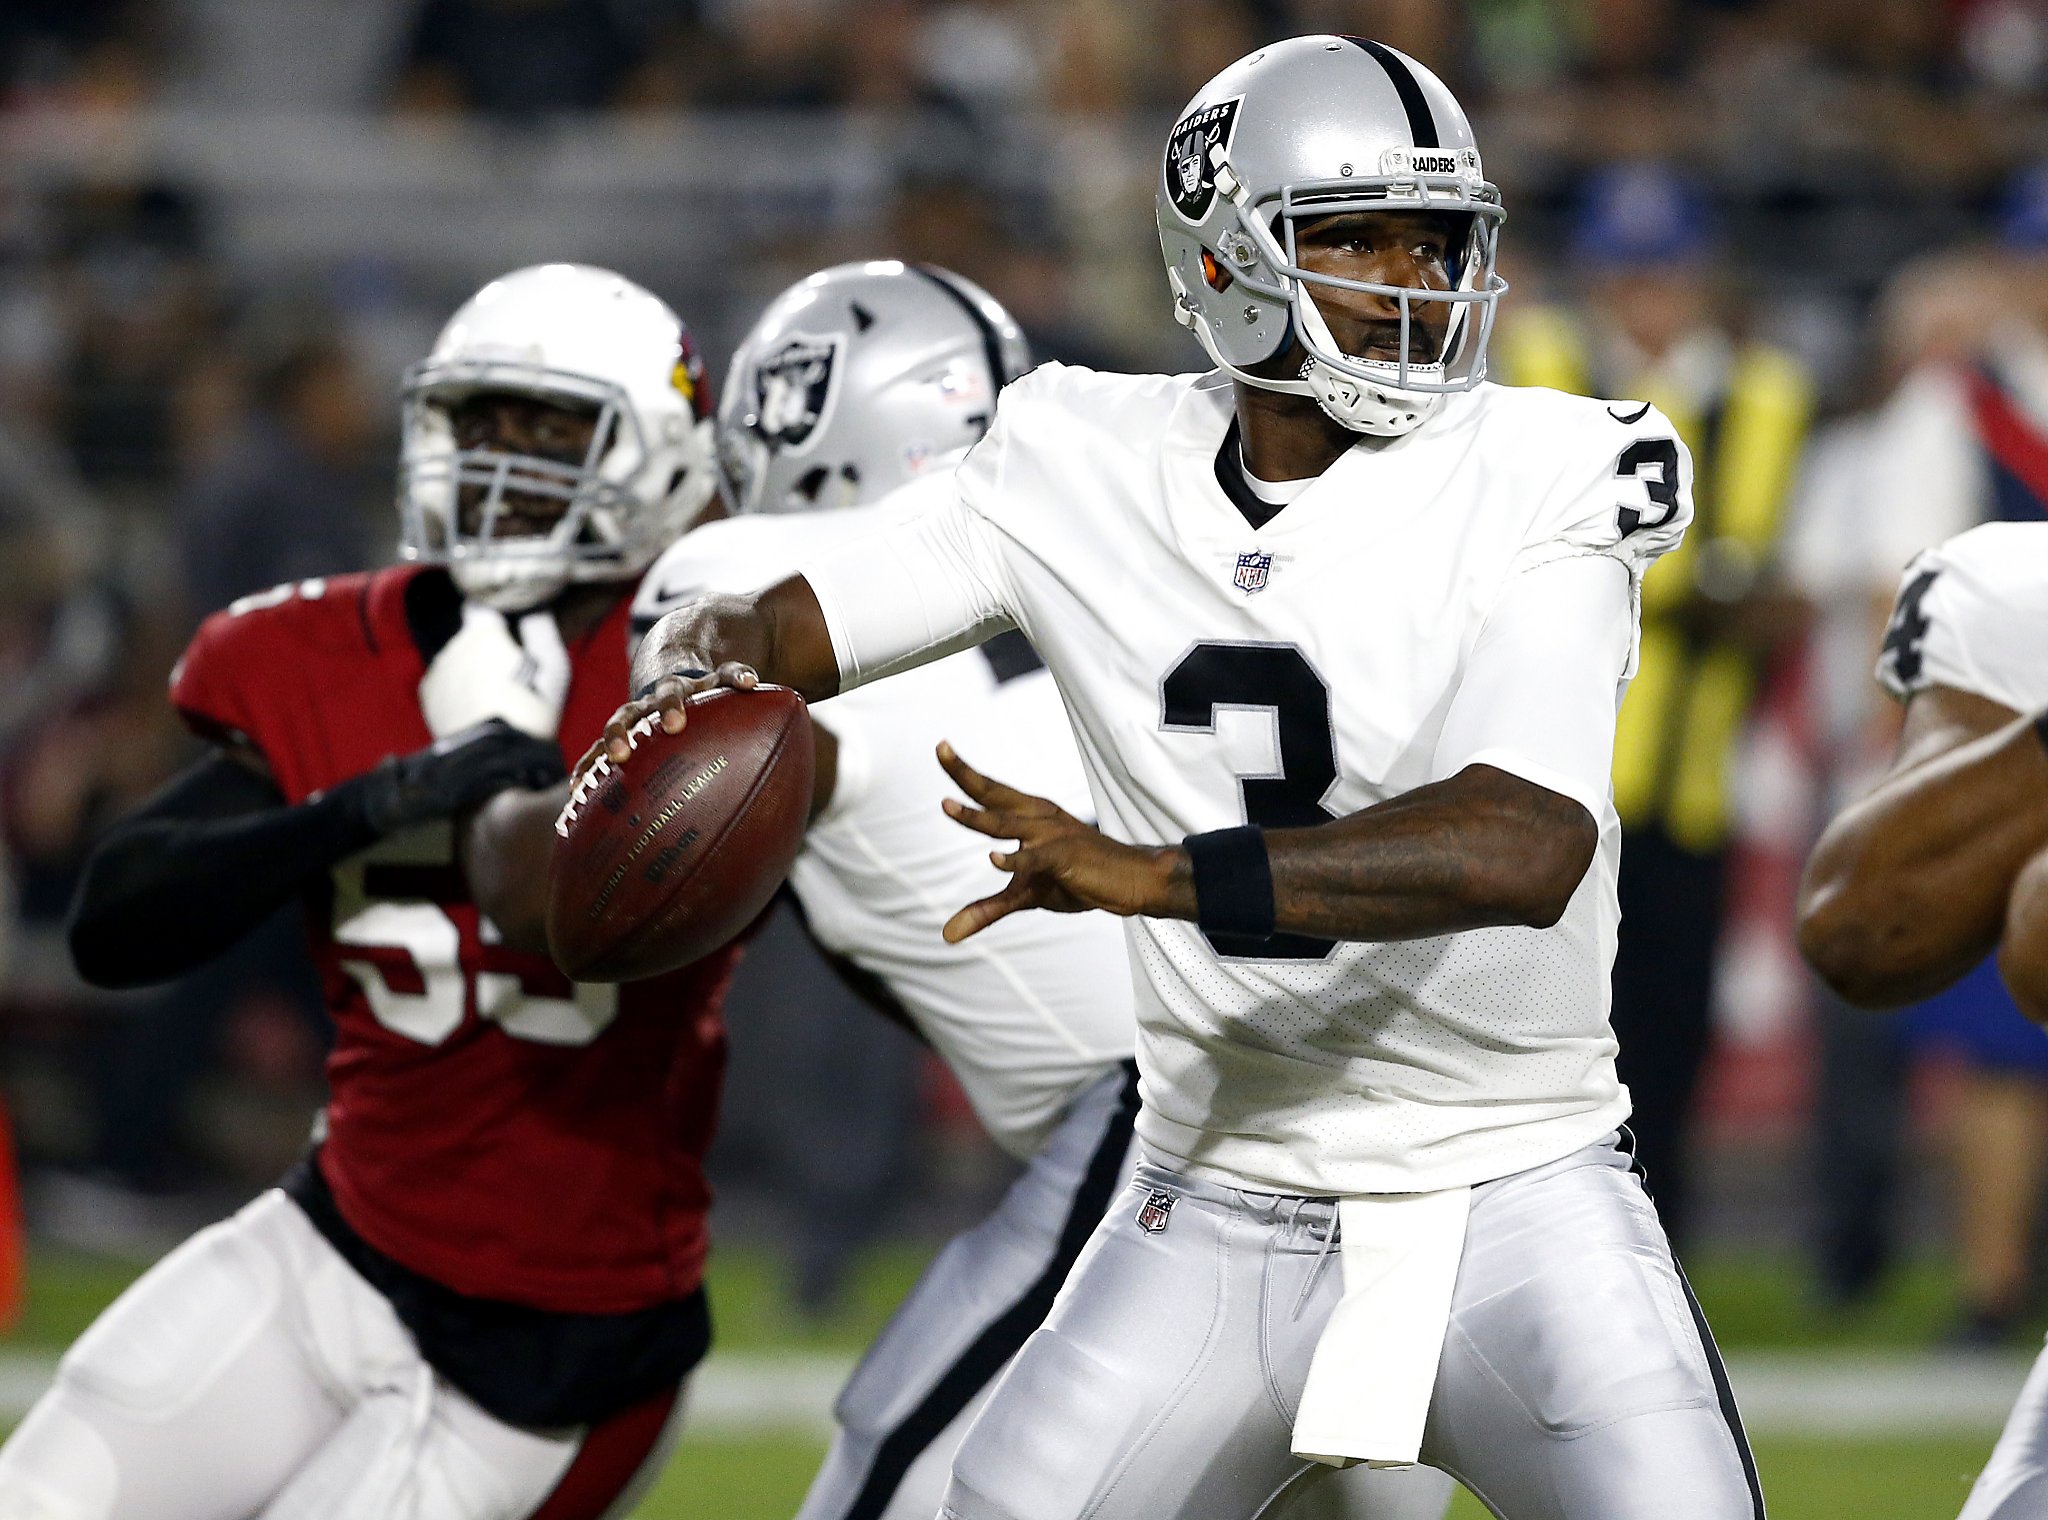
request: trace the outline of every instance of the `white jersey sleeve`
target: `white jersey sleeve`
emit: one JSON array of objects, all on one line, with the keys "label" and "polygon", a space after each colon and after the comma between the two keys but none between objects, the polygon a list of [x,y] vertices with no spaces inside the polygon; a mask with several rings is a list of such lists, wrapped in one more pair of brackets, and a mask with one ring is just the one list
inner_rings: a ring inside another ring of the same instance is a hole
[{"label": "white jersey sleeve", "polygon": [[1949,687],[1994,701],[2022,714],[2048,709],[2048,581],[2048,522],[1994,522],[1975,527],[1916,557],[1906,568],[1877,666],[1879,684],[1902,701],[1931,686]]},{"label": "white jersey sleeve", "polygon": [[1611,556],[1600,554],[1553,560],[1513,577],[1479,635],[1439,737],[1431,780],[1445,779],[1474,763],[1494,766],[1580,803],[1597,822],[1609,799],[1615,722],[1634,639],[1635,621],[1630,578]]},{"label": "white jersey sleeve", "polygon": [[[961,650],[1016,625],[1008,610],[1001,564],[986,523],[951,489],[888,526],[806,560],[800,568],[822,608],[838,663],[842,692]],[[961,475],[988,452],[1002,425],[999,405],[998,423],[970,454]]]},{"label": "white jersey sleeve", "polygon": [[[1012,782],[1086,817],[1093,808],[1058,690],[1027,645],[1012,636],[812,705],[811,716],[838,741],[838,769],[831,802],[810,827],[790,879],[813,939],[879,981],[959,1080],[978,1118],[999,1146],[1020,1159],[1035,1153],[1078,1093],[1135,1047],[1134,994],[1121,926],[1103,915],[1016,914],[960,945],[946,945],[940,927],[964,903],[997,891],[1005,879],[987,860],[987,841],[947,819],[940,806],[952,787],[932,754],[940,738]],[[773,584],[807,561],[830,561],[871,541],[899,543],[934,502],[950,502],[953,489],[944,477],[917,482],[868,507],[828,512],[749,516],[706,524],[672,545],[644,579],[634,618],[642,629],[683,600]]]},{"label": "white jersey sleeve", "polygon": [[1678,544],[1693,516],[1691,456],[1667,418],[1652,406],[1623,402],[1573,420],[1594,430],[1585,449],[1558,451],[1563,468],[1550,481],[1531,540],[1516,556],[1500,594],[1481,627],[1438,742],[1431,780],[1443,779],[1476,762],[1491,765],[1576,800],[1598,821],[1609,803],[1616,714],[1637,656],[1639,579],[1651,563]]},{"label": "white jersey sleeve", "polygon": [[[1599,442],[1589,436],[1583,449],[1571,449],[1572,437],[1554,455],[1568,465],[1551,483],[1541,510],[1542,528],[1517,557],[1514,568],[1525,571],[1563,559],[1596,556],[1615,560],[1629,572],[1631,583],[1630,622],[1639,623],[1640,578],[1654,561],[1678,546],[1693,518],[1693,469],[1690,453],[1673,424],[1657,409],[1644,403],[1612,403],[1592,415],[1591,425],[1602,435]],[[1638,629],[1632,629],[1623,678],[1635,675]],[[1620,432],[1604,424],[1609,419],[1623,424]],[[1583,412],[1575,420],[1583,428],[1588,422]]]}]

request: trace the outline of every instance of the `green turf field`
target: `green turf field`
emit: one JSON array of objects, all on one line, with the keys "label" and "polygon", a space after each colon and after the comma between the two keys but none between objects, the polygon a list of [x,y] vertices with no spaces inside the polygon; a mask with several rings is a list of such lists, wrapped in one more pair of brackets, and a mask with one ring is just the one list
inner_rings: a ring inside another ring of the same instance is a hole
[{"label": "green turf field", "polygon": [[[1757,1455],[1773,1520],[1952,1520],[1992,1444],[1989,1431],[1977,1438],[1864,1440],[1758,1439]],[[1930,1344],[1945,1324],[1953,1300],[1950,1274],[1934,1263],[1901,1273],[1881,1301],[1853,1317],[1818,1317],[1803,1298],[1797,1272],[1789,1262],[1747,1259],[1708,1261],[1693,1276],[1723,1344],[1737,1349],[1913,1348]],[[919,1270],[923,1255],[910,1247],[888,1247],[867,1256],[841,1311],[824,1322],[806,1321],[790,1308],[774,1258],[765,1251],[727,1247],[716,1254],[711,1280],[719,1352],[760,1357],[783,1353],[851,1355],[860,1349]],[[823,1449],[816,1434],[764,1432],[690,1436],[638,1513],[642,1520],[789,1520]],[[59,1351],[134,1274],[135,1266],[45,1250],[33,1257],[29,1310],[4,1350],[35,1355]],[[1453,1520],[1482,1520],[1482,1507],[1462,1494],[1452,1511]]]},{"label": "green turf field", "polygon": [[[1988,1438],[1978,1442],[1848,1443],[1822,1442],[1759,1442],[1757,1455],[1772,1520],[1953,1520],[1991,1443]],[[717,1516],[724,1520],[790,1520],[822,1448],[807,1442],[769,1439],[693,1443],[687,1439],[659,1485],[637,1512],[641,1520],[690,1520]],[[1485,1510],[1462,1492],[1450,1512],[1451,1520],[1484,1520]]]}]

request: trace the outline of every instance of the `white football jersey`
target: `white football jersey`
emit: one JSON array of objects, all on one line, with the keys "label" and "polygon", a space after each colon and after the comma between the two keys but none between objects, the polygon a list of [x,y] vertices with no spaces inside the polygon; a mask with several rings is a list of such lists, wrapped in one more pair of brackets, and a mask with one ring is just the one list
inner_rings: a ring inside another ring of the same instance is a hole
[{"label": "white football jersey", "polygon": [[[1607,1018],[1620,829],[1608,794],[1614,712],[1633,666],[1639,575],[1690,520],[1690,461],[1668,422],[1651,407],[1486,385],[1452,397],[1413,434],[1355,446],[1275,516],[1246,490],[1236,454],[1232,388],[1224,376],[1114,376],[1049,364],[1005,390],[994,427],[957,473],[955,500],[807,563],[848,686],[1017,625],[1046,659],[1073,720],[1103,829],[1148,846],[1239,823],[1299,826],[1349,814],[1482,762],[1525,776],[1585,804],[1600,826],[1596,859],[1554,928],[1494,928],[1403,942],[1215,941],[1186,921],[1127,920],[1139,981],[1140,1135],[1169,1164],[1247,1188],[1322,1196],[1413,1191],[1484,1181],[1557,1158],[1611,1131],[1628,1113]],[[1019,784],[1003,754],[966,755],[987,774]]]},{"label": "white football jersey", "polygon": [[2048,710],[2048,602],[2048,522],[1986,522],[1916,556],[1906,568],[1878,662],[1877,677],[1886,690],[1902,700],[1929,686],[1946,686],[1998,702],[2021,714]]},{"label": "white football jersey", "polygon": [[[1055,687],[1029,646],[1016,637],[925,666],[906,677],[813,705],[811,713],[839,742],[833,799],[809,831],[789,880],[818,942],[880,980],[959,1079],[979,1119],[999,1145],[1020,1159],[1035,1153],[1077,1093],[1134,1050],[1135,1024],[1131,973],[1120,927],[1100,915],[1019,914],[960,945],[945,944],[940,927],[960,906],[999,890],[1007,878],[987,861],[990,842],[947,819],[940,801],[956,792],[933,755],[943,737],[967,755],[1001,756],[1023,784],[1085,817],[1093,808]],[[921,479],[875,506],[837,511],[749,516],[703,524],[672,545],[644,579],[633,613],[639,631],[682,602],[709,592],[749,591],[787,577],[805,553],[863,535],[950,487]]]}]

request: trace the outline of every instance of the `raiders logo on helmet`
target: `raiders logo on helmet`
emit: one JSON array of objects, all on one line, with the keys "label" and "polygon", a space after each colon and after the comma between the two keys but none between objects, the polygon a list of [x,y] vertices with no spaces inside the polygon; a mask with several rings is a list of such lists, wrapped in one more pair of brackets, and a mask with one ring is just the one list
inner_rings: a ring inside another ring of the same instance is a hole
[{"label": "raiders logo on helmet", "polygon": [[840,339],[836,336],[819,338],[798,334],[762,360],[755,370],[755,413],[752,429],[772,446],[781,449],[799,449],[815,434],[829,407],[838,366]]},{"label": "raiders logo on helmet", "polygon": [[1170,134],[1166,152],[1165,175],[1169,197],[1179,214],[1191,222],[1200,222],[1207,215],[1215,195],[1213,167],[1208,156],[1211,148],[1220,143],[1228,152],[1242,97],[1238,97],[1197,109],[1179,122]]}]

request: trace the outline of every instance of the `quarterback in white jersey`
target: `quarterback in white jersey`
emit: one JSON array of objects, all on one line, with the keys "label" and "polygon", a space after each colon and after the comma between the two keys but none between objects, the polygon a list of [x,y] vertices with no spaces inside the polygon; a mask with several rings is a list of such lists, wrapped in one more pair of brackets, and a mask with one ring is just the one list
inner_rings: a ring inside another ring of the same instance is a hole
[{"label": "quarterback in white jersey", "polygon": [[[856,688],[810,708],[829,774],[789,881],[813,939],[893,1004],[955,1074],[989,1136],[1028,1169],[991,1217],[948,1244],[882,1333],[836,1405],[839,1432],[801,1511],[802,1520],[930,1520],[967,1418],[1045,1312],[1079,1249],[1128,1174],[1136,1096],[1130,1061],[1136,1035],[1130,969],[1121,932],[1110,918],[1021,915],[959,945],[940,933],[957,904],[1000,887],[1000,872],[938,806],[948,786],[931,753],[945,737],[1003,756],[1019,781],[1083,817],[1093,809],[1056,687],[1031,646],[1015,633],[889,681]],[[634,610],[637,629],[705,593],[770,585],[813,556],[902,523],[949,499],[960,452],[986,429],[997,392],[1024,364],[1023,342],[1007,312],[977,287],[946,271],[880,261],[840,266],[805,278],[771,304],[738,347],[717,420],[725,499],[740,515],[699,527],[670,546],[645,579]],[[1441,1512],[1449,1486],[1399,1474],[1362,1474],[1344,1485],[1357,1520],[1428,1520]],[[843,505],[875,492],[875,505]]]},{"label": "quarterback in white jersey", "polygon": [[[2048,1019],[2048,667],[2040,656],[2048,637],[2048,523],[1995,522],[1976,527],[1915,558],[1906,570],[1878,666],[1879,682],[1906,706],[1904,724],[1893,766],[1876,787],[1829,825],[1809,862],[1801,900],[1801,947],[1816,969],[1847,1000],[1870,1007],[1894,1006],[1928,996],[1975,968],[1994,948],[2016,1001],[2036,1019]],[[2037,1363],[1962,1513],[1965,1520],[2018,1520],[2048,1512],[2048,1352]]]},{"label": "quarterback in white jersey", "polygon": [[1218,366],[1207,376],[1116,376],[1050,365],[1012,386],[947,497],[913,520],[823,554],[765,593],[695,602],[656,627],[635,664],[650,694],[616,714],[604,747],[620,760],[628,727],[652,710],[673,730],[689,691],[770,678],[823,698],[1020,628],[1048,663],[1078,740],[1100,827],[939,752],[971,802],[947,804],[955,821],[999,841],[1008,886],[956,912],[945,931],[957,943],[1027,908],[1123,915],[1137,977],[1144,1164],[962,1446],[942,1513],[957,1520],[1254,1515],[1336,1466],[1427,1464],[1455,1474],[1508,1520],[1618,1520],[1654,1512],[1732,1520],[1761,1514],[1761,1496],[1718,1361],[1616,1133],[1627,1112],[1606,1020],[1618,834],[1608,783],[1615,712],[1633,667],[1639,577],[1689,521],[1690,461],[1656,410],[1483,384],[1500,208],[1456,99],[1414,60],[1368,40],[1317,35],[1262,48],[1198,92],[1169,138],[1158,190],[1161,242],[1179,309]]}]

